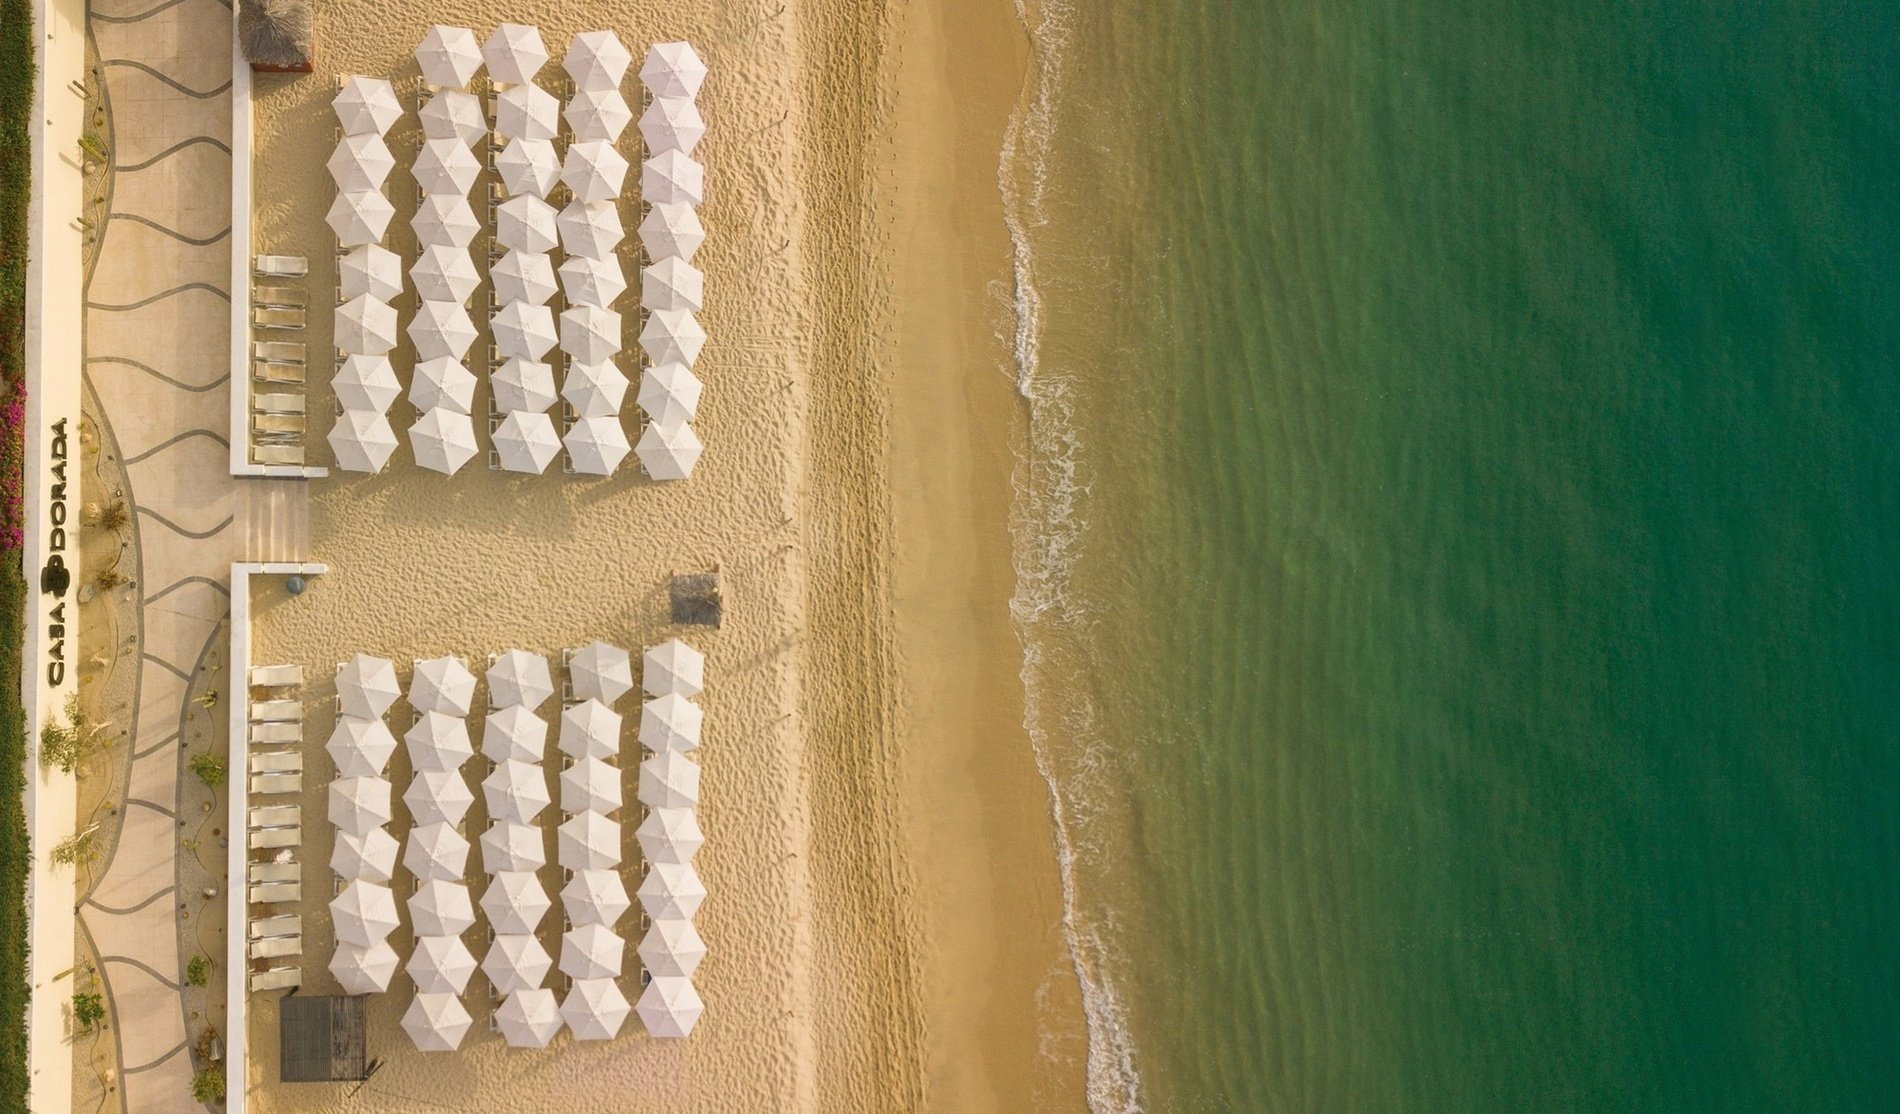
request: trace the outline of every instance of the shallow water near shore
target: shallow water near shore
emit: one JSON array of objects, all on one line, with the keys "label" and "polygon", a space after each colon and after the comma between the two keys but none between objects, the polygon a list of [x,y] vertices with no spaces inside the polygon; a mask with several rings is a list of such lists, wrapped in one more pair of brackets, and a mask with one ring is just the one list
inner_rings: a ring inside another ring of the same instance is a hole
[{"label": "shallow water near shore", "polygon": [[1900,718],[1900,487],[1896,206],[1900,191],[1900,10],[1870,2],[1737,8],[1357,0],[1320,6],[1033,3],[1038,65],[1005,151],[1002,182],[1016,239],[1019,377],[1031,409],[1031,453],[1017,473],[1015,622],[1026,651],[1027,719],[1053,799],[1069,922],[1090,1021],[1094,1110],[1885,1109],[1900,1101],[1892,1021]]}]

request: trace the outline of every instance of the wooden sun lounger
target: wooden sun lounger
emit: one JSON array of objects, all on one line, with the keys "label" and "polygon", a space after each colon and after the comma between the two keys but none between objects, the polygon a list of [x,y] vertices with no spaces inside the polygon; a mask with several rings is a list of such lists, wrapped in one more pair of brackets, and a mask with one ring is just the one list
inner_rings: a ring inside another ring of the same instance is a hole
[{"label": "wooden sun lounger", "polygon": [[301,773],[303,768],[303,755],[296,751],[284,751],[254,754],[249,761],[250,770],[259,773]]},{"label": "wooden sun lounger", "polygon": [[269,882],[250,886],[248,898],[251,903],[259,904],[295,902],[301,900],[302,887],[300,882]]},{"label": "wooden sun lounger", "polygon": [[[300,415],[306,413],[306,399],[304,395],[284,393],[258,393],[252,397],[252,406],[254,411],[269,414],[295,414]],[[281,683],[298,683],[296,682],[277,682]]]},{"label": "wooden sun lounger", "polygon": [[251,724],[251,744],[284,743],[296,743],[302,741],[302,724],[297,722],[268,722]]},{"label": "wooden sun lounger", "polygon": [[302,789],[301,772],[267,772],[253,775],[250,780],[250,792],[254,795],[266,795],[292,793],[300,793]]},{"label": "wooden sun lounger", "polygon": [[273,385],[302,385],[306,381],[304,365],[300,362],[291,363],[261,360],[254,362],[253,380],[259,383]]},{"label": "wooden sun lounger", "polygon": [[252,883],[275,882],[296,882],[301,880],[301,865],[294,862],[252,862],[247,866],[247,880]]},{"label": "wooden sun lounger", "polygon": [[303,680],[302,666],[298,664],[284,664],[252,667],[249,676],[249,684],[256,687],[273,687],[302,684]]},{"label": "wooden sun lounger", "polygon": [[303,342],[291,341],[254,341],[253,346],[253,356],[256,360],[298,364],[304,364],[306,356],[306,347]]},{"label": "wooden sun lounger", "polygon": [[301,846],[301,825],[296,825],[258,828],[251,831],[248,838],[248,845],[250,849],[261,850],[287,848]]},{"label": "wooden sun lounger", "polygon": [[254,273],[261,277],[275,277],[290,278],[303,277],[308,274],[308,263],[304,256],[259,254],[254,259]]},{"label": "wooden sun lounger", "polygon": [[270,968],[252,974],[250,985],[253,992],[266,990],[293,989],[300,986],[301,978],[300,966]]},{"label": "wooden sun lounger", "polygon": [[260,286],[254,288],[253,300],[256,305],[281,308],[304,308],[307,303],[307,294],[302,288],[283,286]]},{"label": "wooden sun lounger", "polygon": [[254,722],[265,721],[295,721],[301,718],[301,702],[297,700],[281,699],[254,702],[250,708],[250,720]]},{"label": "wooden sun lounger", "polygon": [[281,914],[255,919],[249,922],[249,935],[251,939],[260,939],[281,936],[295,936],[301,933],[301,914]]},{"label": "wooden sun lounger", "polygon": [[301,809],[295,805],[256,806],[250,809],[248,815],[248,826],[254,829],[294,825],[300,825],[302,816]]},{"label": "wooden sun lounger", "polygon": [[300,466],[304,464],[304,453],[302,445],[288,444],[253,445],[252,453],[256,463],[267,465],[287,465]]},{"label": "wooden sun lounger", "polygon": [[255,307],[252,316],[253,325],[258,328],[271,329],[302,330],[305,325],[305,314],[302,308],[283,308]]},{"label": "wooden sun lounger", "polygon": [[305,420],[302,414],[254,414],[252,418],[253,431],[258,433],[273,434],[302,434],[305,430]]},{"label": "wooden sun lounger", "polygon": [[252,959],[283,958],[301,955],[301,935],[288,935],[271,937],[255,940],[249,945],[248,956]]}]

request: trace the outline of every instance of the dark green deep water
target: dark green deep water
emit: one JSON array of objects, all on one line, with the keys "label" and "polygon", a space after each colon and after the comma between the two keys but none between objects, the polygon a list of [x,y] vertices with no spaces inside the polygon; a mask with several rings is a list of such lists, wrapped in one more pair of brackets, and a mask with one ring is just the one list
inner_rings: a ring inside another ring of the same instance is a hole
[{"label": "dark green deep water", "polygon": [[1041,305],[1024,354],[1036,453],[1021,486],[1019,621],[1031,661],[1031,724],[1058,792],[1079,946],[1095,985],[1097,1111],[1884,1111],[1900,1109],[1900,64],[1900,2],[1428,0],[1062,2],[1031,8],[1045,82],[1010,163],[1027,283]]}]

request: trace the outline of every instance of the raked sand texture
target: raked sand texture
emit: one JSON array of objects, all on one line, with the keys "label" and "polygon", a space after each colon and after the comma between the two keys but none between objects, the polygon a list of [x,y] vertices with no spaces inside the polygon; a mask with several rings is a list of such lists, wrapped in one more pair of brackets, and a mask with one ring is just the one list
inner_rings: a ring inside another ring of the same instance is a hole
[{"label": "raked sand texture", "polygon": [[[865,103],[875,25],[857,13],[813,13],[775,3],[409,7],[351,1],[324,7],[314,77],[258,76],[256,122],[256,250],[308,255],[313,304],[334,284],[333,241],[322,217],[332,195],[322,165],[335,139],[328,103],[338,72],[391,76],[412,109],[420,80],[410,51],[431,22],[459,22],[484,35],[497,21],[536,21],[557,59],[573,32],[611,26],[639,58],[651,41],[690,39],[714,71],[698,99],[711,129],[696,154],[706,165],[707,346],[696,368],[707,387],[696,425],[708,448],[691,481],[656,485],[628,466],[611,478],[505,475],[474,463],[452,478],[417,469],[405,447],[379,476],[332,476],[311,488],[311,556],[332,569],[295,600],[259,583],[256,660],[298,662],[317,680],[358,649],[408,662],[454,652],[479,667],[489,653],[516,645],[555,654],[597,638],[636,648],[681,632],[708,655],[702,820],[709,841],[695,862],[712,894],[696,919],[710,952],[695,979],[708,1008],[689,1041],[652,1041],[633,1017],[616,1041],[580,1044],[563,1034],[549,1050],[510,1050],[489,1029],[483,980],[470,987],[476,1024],[459,1054],[417,1054],[396,1025],[413,988],[405,977],[371,1003],[370,1050],[386,1063],[352,1103],[381,1111],[898,1110],[917,1106],[920,1060],[900,846],[891,816],[892,761],[883,704],[890,657],[887,626],[858,545],[881,498],[877,413],[836,404],[866,382],[856,319],[862,148],[834,137],[876,119]],[[277,1086],[275,997],[259,997],[249,1035],[251,1108],[264,1111],[344,1109],[350,1087]],[[720,566],[727,619],[721,631],[679,631],[667,624],[667,575]],[[400,162],[388,189],[399,210],[388,244],[409,252],[413,110],[390,136]],[[306,902],[305,988],[330,991],[328,910]],[[332,410],[323,369],[312,373],[312,451],[320,457]],[[327,878],[328,834],[316,819],[305,825],[309,882]],[[312,769],[320,770],[328,682],[310,685]],[[312,354],[328,351],[330,322],[317,312],[307,337]],[[637,884],[632,809],[626,813],[629,884]],[[638,997],[638,965],[629,946],[626,991]],[[638,223],[633,189],[622,202],[627,228]],[[414,412],[400,401],[392,415],[400,431]],[[405,378],[414,357],[399,347],[394,360]],[[310,791],[304,806],[320,819],[322,797]],[[620,146],[636,154],[640,137],[630,129]],[[639,318],[623,299],[630,340]]]}]

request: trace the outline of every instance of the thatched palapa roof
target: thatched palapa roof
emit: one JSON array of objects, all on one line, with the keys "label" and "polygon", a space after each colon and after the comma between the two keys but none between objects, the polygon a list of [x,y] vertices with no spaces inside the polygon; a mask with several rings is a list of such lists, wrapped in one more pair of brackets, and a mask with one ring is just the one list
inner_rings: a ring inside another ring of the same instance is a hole
[{"label": "thatched palapa roof", "polygon": [[238,17],[241,47],[253,70],[272,72],[312,72],[313,10],[311,0],[240,0]]}]

